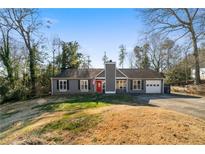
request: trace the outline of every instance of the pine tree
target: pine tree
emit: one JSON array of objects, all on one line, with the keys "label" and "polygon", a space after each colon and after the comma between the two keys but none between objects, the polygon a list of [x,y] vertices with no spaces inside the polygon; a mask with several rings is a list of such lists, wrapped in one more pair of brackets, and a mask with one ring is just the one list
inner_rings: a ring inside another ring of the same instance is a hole
[{"label": "pine tree", "polygon": [[61,68],[63,69],[70,68],[79,68],[80,64],[80,57],[83,55],[79,53],[78,52],[79,46],[78,42],[74,41],[76,42],[63,42],[62,45],[62,64]]},{"label": "pine tree", "polygon": [[103,63],[104,65],[108,60],[108,58],[106,54],[106,50],[104,53],[103,59],[102,57]]},{"label": "pine tree", "polygon": [[120,65],[123,69],[123,67],[125,60],[126,55],[127,55],[125,46],[124,45],[120,45],[119,48],[120,49],[119,54],[119,67]]}]

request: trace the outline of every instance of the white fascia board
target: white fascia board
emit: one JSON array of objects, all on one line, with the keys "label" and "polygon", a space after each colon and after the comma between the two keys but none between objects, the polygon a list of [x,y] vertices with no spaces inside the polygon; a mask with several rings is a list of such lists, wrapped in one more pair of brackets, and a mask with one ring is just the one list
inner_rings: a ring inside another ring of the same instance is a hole
[{"label": "white fascia board", "polygon": [[139,80],[139,79],[142,80],[144,79],[149,80],[161,80],[165,78],[129,78],[127,79],[136,80],[134,79]]},{"label": "white fascia board", "polygon": [[105,65],[108,64],[116,64],[116,62],[106,62]]},{"label": "white fascia board", "polygon": [[116,77],[116,80],[121,79],[127,79],[129,78],[123,77]]},{"label": "white fascia board", "polygon": [[104,71],[106,70],[105,69],[101,70],[95,77],[96,78],[98,78],[96,77]]},{"label": "white fascia board", "polygon": [[119,70],[121,69],[115,69],[117,70],[121,73],[127,78],[128,78],[126,74],[125,74],[121,71]]},{"label": "white fascia board", "polygon": [[95,79],[97,80],[98,79],[105,79],[105,77],[96,77]]},{"label": "white fascia board", "polygon": [[106,94],[115,94],[117,92],[115,91],[105,91]]}]

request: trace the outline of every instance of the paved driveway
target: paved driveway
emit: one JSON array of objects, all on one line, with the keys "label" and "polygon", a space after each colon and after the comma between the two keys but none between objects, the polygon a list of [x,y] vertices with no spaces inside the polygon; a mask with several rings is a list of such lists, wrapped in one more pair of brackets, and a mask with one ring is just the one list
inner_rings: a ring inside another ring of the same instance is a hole
[{"label": "paved driveway", "polygon": [[205,97],[188,96],[184,95],[171,94],[169,95],[142,95],[136,96],[137,101],[143,104],[149,105],[152,106],[161,107],[167,109],[173,110],[178,112],[182,112],[183,113],[188,114],[199,117],[203,119],[205,119]]}]

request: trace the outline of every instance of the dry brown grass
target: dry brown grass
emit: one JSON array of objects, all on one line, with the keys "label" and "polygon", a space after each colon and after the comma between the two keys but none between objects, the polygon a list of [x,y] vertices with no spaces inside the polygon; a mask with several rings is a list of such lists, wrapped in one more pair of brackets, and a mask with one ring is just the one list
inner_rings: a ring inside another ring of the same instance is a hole
[{"label": "dry brown grass", "polygon": [[188,85],[184,87],[180,86],[171,86],[171,90],[172,92],[176,92],[185,93],[193,95],[198,95],[205,96],[205,84],[201,84],[199,85]]},{"label": "dry brown grass", "polygon": [[[83,132],[72,133],[71,131],[65,130],[55,130],[51,132],[45,132],[39,136],[32,135],[33,130],[37,130],[47,123],[51,123],[55,120],[59,119],[64,114],[58,113],[53,113],[50,115],[45,115],[45,117],[33,124],[23,129],[27,129],[26,133],[21,133],[21,130],[16,132],[5,138],[4,143],[11,144],[205,144],[205,121],[194,117],[172,111],[166,110],[160,108],[152,107],[133,106],[123,105],[113,105],[104,107],[84,110],[83,114],[89,115],[93,115],[97,114],[101,116],[101,121],[96,125]],[[42,122],[45,120],[46,123]],[[73,117],[75,118],[75,114]]]},{"label": "dry brown grass", "polygon": [[[0,111],[3,113],[8,113],[1,120],[1,128],[5,128],[0,133],[0,144],[205,144],[205,121],[195,117],[164,109],[157,107],[152,107],[124,105],[120,104],[104,106],[106,104],[100,104],[94,107],[92,102],[69,103],[69,101],[51,105],[49,102],[60,102],[64,99],[54,98],[49,98],[47,99],[37,99],[30,102],[19,102],[12,104],[4,105],[0,107]],[[39,108],[34,107],[48,104],[50,106],[43,106]]]},{"label": "dry brown grass", "polygon": [[175,112],[162,109],[158,108],[144,107],[136,107],[126,106],[117,106],[111,110],[103,114],[104,120],[95,128],[91,130],[86,134],[75,140],[74,144],[205,144],[205,121],[189,116]]}]

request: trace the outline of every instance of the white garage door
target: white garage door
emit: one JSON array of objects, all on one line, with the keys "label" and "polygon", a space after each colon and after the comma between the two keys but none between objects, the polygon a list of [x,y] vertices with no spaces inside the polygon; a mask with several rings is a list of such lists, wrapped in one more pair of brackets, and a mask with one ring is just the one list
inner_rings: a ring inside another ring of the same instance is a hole
[{"label": "white garage door", "polygon": [[146,80],[146,93],[161,93],[161,81],[159,80]]}]

